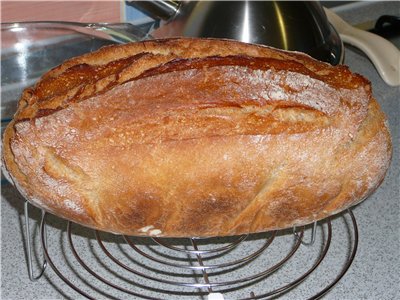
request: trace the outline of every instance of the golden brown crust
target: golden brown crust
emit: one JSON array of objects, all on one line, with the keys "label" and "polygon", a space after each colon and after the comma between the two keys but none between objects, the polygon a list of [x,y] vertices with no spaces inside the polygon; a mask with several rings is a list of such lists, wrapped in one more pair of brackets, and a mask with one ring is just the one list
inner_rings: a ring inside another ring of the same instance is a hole
[{"label": "golden brown crust", "polygon": [[142,42],[103,48],[96,52],[69,60],[45,74],[35,87],[26,90],[21,98],[17,114],[5,131],[3,151],[5,166],[19,190],[33,203],[57,215],[88,226],[111,232],[138,235],[184,236],[206,236],[229,235],[278,229],[305,224],[324,218],[358,203],[378,187],[388,167],[391,153],[390,137],[383,114],[372,96],[369,82],[360,75],[353,74],[345,67],[334,67],[314,60],[306,55],[225,40],[201,39],[168,39]]}]

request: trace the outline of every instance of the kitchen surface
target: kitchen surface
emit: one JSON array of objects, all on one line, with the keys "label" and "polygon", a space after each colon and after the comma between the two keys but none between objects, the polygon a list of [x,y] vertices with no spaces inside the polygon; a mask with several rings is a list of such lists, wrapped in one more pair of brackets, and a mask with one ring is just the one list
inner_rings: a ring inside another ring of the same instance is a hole
[{"label": "kitchen surface", "polygon": [[[387,116],[393,143],[392,163],[382,184],[369,198],[351,210],[317,223],[316,227],[297,228],[274,233],[263,233],[242,237],[226,237],[207,239],[154,239],[117,236],[88,229],[47,214],[44,220],[45,226],[41,227],[42,214],[40,210],[29,205],[29,236],[24,213],[24,199],[2,176],[1,207],[1,299],[245,299],[308,299],[321,293],[324,299],[400,299],[400,200],[399,189],[400,183],[399,144],[400,87],[390,86],[384,82],[369,58],[358,49],[345,43],[344,64],[348,65],[352,71],[363,75],[371,81],[373,94]],[[5,44],[3,39],[1,68],[2,130],[9,121],[22,88],[34,82],[48,65],[60,63],[66,58],[96,49],[112,42],[99,39],[91,39],[69,34],[67,40],[57,35],[32,50],[28,65],[22,75],[14,70],[13,65],[22,63]],[[349,23],[364,29],[371,29],[375,21],[382,15],[400,15],[400,2],[348,2],[331,8]],[[147,36],[149,18],[133,10],[132,6],[125,6],[120,16],[136,24],[135,20],[141,19],[145,21],[133,35],[139,40]],[[42,276],[36,280],[30,280],[29,269],[33,279],[40,275],[44,258],[42,240],[47,250],[47,265]],[[388,35],[391,41],[400,49],[400,33]],[[334,282],[338,282],[329,292],[325,293]],[[211,285],[217,282],[230,283],[225,285]],[[31,242],[31,253],[26,245]],[[221,266],[214,269],[209,266]]]}]

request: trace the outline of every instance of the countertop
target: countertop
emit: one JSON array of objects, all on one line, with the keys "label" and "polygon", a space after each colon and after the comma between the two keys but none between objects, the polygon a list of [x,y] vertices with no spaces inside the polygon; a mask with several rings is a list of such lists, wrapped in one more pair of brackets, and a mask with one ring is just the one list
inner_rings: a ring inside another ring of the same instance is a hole
[{"label": "countertop", "polygon": [[[352,209],[357,221],[359,237],[357,253],[349,270],[334,288],[323,299],[398,299],[400,282],[399,199],[399,137],[400,89],[386,85],[381,79],[368,58],[352,47],[346,47],[345,62],[352,71],[362,74],[371,81],[374,95],[387,116],[393,140],[393,159],[384,181],[377,191],[363,202]],[[47,232],[49,253],[53,261],[66,277],[95,298],[141,299],[137,294],[146,294],[148,298],[187,299],[207,299],[207,293],[203,296],[195,296],[196,289],[174,286],[147,279],[125,271],[106,256],[97,242],[93,231],[76,225],[72,227],[74,245],[82,258],[96,273],[106,277],[111,281],[131,290],[131,294],[113,290],[85,271],[74,256],[68,241],[66,222],[55,217],[48,216]],[[42,278],[35,282],[29,281],[25,243],[24,200],[10,184],[3,184],[1,194],[1,299],[79,299],[83,297],[63,282],[49,265]],[[326,258],[310,277],[289,293],[282,295],[282,299],[304,299],[328,285],[339,273],[348,258],[354,245],[354,236],[349,215],[346,213],[332,218],[332,241]],[[312,246],[300,245],[299,249],[284,267],[274,274],[250,286],[243,285],[241,289],[224,292],[225,299],[243,298],[261,294],[297,278],[317,260],[326,242],[328,227],[323,221],[317,228],[316,240]],[[174,280],[182,282],[204,282],[201,274],[194,279],[192,271],[184,271],[182,276],[166,274],[179,272],[175,267],[159,264],[140,255],[119,236],[100,233],[107,249],[137,272],[142,272],[150,276],[160,276],[165,280]],[[245,264],[224,274],[218,274],[224,281],[238,279],[263,271],[281,259],[291,250],[296,239],[290,231],[279,232],[269,249],[250,264]],[[246,256],[260,248],[271,235],[267,233],[251,236],[234,250],[214,258],[218,263],[230,261]],[[139,249],[151,255],[180,264],[187,262],[187,255],[175,252],[146,239],[130,238]],[[38,209],[30,207],[30,223],[33,247],[34,274],[38,273],[38,262],[43,261],[38,224],[41,215]],[[200,245],[200,249],[220,247],[236,239],[222,238],[207,241],[207,245]],[[187,250],[193,246],[183,240],[173,240],[168,242]],[[363,9],[365,15],[374,14],[376,9]],[[309,240],[312,228],[306,228],[305,240]],[[347,11],[342,14],[348,17],[352,14]],[[215,280],[212,273],[209,281]],[[193,265],[198,264],[194,256]],[[391,10],[390,5],[383,10]]]}]

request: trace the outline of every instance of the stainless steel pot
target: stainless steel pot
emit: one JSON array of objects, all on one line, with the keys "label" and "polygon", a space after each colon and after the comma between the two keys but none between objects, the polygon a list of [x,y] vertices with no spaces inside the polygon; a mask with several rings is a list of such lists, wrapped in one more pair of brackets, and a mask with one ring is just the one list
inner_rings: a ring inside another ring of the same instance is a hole
[{"label": "stainless steel pot", "polygon": [[251,43],[263,44],[287,50],[291,50],[304,52],[320,60],[336,65],[343,60],[343,45],[338,34],[330,24],[320,3],[313,1],[188,1],[164,1],[131,1],[130,4],[143,11],[154,18],[161,20],[159,28],[151,32],[152,36],[157,37],[183,36],[229,38]]}]

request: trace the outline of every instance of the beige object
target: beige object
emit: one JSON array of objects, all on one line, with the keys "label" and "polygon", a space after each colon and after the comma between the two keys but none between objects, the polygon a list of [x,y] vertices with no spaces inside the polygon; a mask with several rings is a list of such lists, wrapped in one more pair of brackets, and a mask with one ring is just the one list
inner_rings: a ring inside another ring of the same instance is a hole
[{"label": "beige object", "polygon": [[315,60],[306,55],[225,40],[199,39],[170,39],[141,42],[103,48],[98,51],[69,60],[45,74],[37,84],[23,93],[14,119],[7,128],[4,136],[3,157],[7,171],[21,193],[35,205],[64,218],[101,230],[132,235],[179,236],[218,236],[257,232],[307,224],[334,214],[360,202],[379,186],[389,165],[391,150],[390,137],[383,113],[372,96],[369,82],[360,75],[353,74],[344,66],[334,67]]},{"label": "beige object", "polygon": [[325,12],[330,22],[338,32],[343,42],[347,43],[360,49],[370,58],[383,80],[390,86],[400,86],[400,51],[396,46],[386,39],[380,36],[370,32],[356,28],[347,23],[339,16],[330,9],[325,8]]}]

